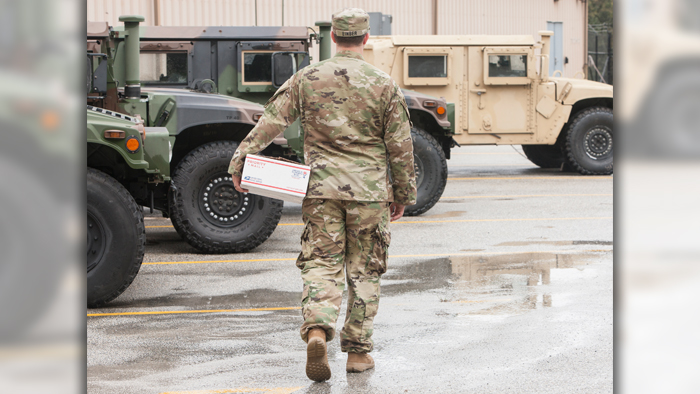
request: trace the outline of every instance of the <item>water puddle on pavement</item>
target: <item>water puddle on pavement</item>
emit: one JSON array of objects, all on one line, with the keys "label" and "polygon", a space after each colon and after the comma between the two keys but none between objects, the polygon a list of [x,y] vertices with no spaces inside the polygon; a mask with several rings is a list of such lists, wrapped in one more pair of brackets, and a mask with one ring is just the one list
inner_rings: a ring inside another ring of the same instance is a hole
[{"label": "water puddle on pavement", "polygon": [[554,273],[557,278],[565,278],[569,275],[578,275],[590,264],[603,255],[603,251],[572,254],[542,253],[526,253],[495,255],[454,256],[419,262],[391,270],[383,276],[382,295],[391,296],[413,292],[433,292],[441,302],[465,306],[464,312],[470,314],[510,314],[538,308],[551,307],[556,294],[552,295],[550,284]]}]

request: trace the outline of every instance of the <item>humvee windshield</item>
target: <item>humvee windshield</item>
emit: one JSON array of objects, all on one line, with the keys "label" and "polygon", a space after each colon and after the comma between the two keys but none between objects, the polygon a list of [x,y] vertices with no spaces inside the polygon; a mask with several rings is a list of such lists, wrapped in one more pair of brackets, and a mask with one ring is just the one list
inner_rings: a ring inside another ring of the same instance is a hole
[{"label": "humvee windshield", "polygon": [[187,52],[163,53],[152,53],[142,52],[140,55],[140,78],[143,84],[179,84],[186,85],[188,76],[187,57]]},{"label": "humvee windshield", "polygon": [[489,77],[527,77],[527,55],[489,55]]}]

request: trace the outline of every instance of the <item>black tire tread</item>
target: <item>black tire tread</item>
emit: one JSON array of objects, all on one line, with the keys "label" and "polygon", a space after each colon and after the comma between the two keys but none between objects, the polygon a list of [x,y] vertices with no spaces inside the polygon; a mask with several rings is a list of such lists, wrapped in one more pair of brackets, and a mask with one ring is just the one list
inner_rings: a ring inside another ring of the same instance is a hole
[{"label": "black tire tread", "polygon": [[573,142],[573,133],[568,131],[575,129],[578,123],[582,121],[587,116],[599,112],[612,114],[613,112],[610,108],[604,107],[591,107],[580,111],[576,114],[573,121],[569,125],[566,130],[565,151],[568,163],[578,172],[583,175],[609,175],[613,173],[613,169],[612,168],[608,171],[593,172],[582,167],[575,159],[572,148]]},{"label": "black tire tread", "polygon": [[[281,219],[283,204],[281,200],[270,199],[269,202],[272,206],[271,214],[266,217],[263,223],[262,231],[248,235],[245,240],[238,241],[234,244],[223,244],[216,242],[212,242],[198,233],[188,219],[184,218],[184,201],[180,198],[175,198],[175,205],[171,211],[171,220],[176,230],[187,243],[204,253],[213,254],[236,253],[246,252],[260,245],[271,236]],[[185,184],[191,172],[198,166],[204,164],[211,158],[222,157],[231,158],[238,146],[236,142],[230,141],[217,141],[202,145],[189,153],[178,163],[173,180],[182,194],[184,188],[180,186]]]},{"label": "black tire tread", "polygon": [[[171,224],[172,224],[174,229],[175,229],[177,234],[184,240],[185,239],[185,235],[182,230],[177,221],[173,219],[174,216],[171,211],[170,216]],[[172,209],[172,208],[173,207],[169,208]]]},{"label": "black tire tread", "polygon": [[410,209],[415,206],[407,206],[404,213],[405,216],[418,216],[428,211],[438,202],[442,195],[446,186],[447,180],[447,174],[448,172],[446,158],[443,150],[440,144],[432,135],[421,129],[413,127],[412,132],[424,138],[432,146],[433,150],[439,154],[441,163],[441,173],[443,174],[440,185],[439,192],[434,194],[428,202],[422,206],[416,209]]},{"label": "black tire tread", "polygon": [[110,176],[101,171],[91,168],[87,168],[87,175],[88,181],[98,182],[103,184],[114,191],[116,199],[124,202],[127,207],[138,233],[139,242],[135,246],[137,249],[137,255],[131,263],[127,278],[120,287],[112,292],[97,299],[89,300],[87,304],[88,308],[98,308],[113,300],[123,293],[132,283],[139,272],[145,252],[146,239],[145,224],[142,209],[123,185]]},{"label": "black tire tread", "polygon": [[553,159],[544,155],[538,150],[539,148],[550,147],[553,149],[557,149],[561,150],[558,145],[520,145],[526,157],[534,164],[542,168],[560,168],[565,159],[563,152],[559,159]]}]

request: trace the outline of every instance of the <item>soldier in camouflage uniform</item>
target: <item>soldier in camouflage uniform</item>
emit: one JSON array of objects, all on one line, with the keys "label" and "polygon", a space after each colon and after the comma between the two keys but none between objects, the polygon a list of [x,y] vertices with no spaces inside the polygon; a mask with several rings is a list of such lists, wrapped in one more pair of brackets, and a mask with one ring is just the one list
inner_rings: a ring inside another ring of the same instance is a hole
[{"label": "soldier in camouflage uniform", "polygon": [[333,339],[346,279],[348,283],[348,308],[341,336],[341,350],[348,353],[347,372],[360,372],[373,367],[375,363],[368,354],[373,348],[373,320],[377,312],[380,292],[380,278],[387,268],[387,251],[390,241],[389,222],[402,217],[404,206],[416,203],[416,189],[409,115],[405,100],[397,84],[386,74],[363,60],[362,49],[368,38],[369,16],[361,9],[346,9],[335,14],[332,19],[333,39],[338,45],[336,54],[333,58],[305,67],[288,80],[267,103],[262,118],[235,152],[229,169],[237,189],[241,192],[240,178],[246,155],[260,152],[296,119],[300,118],[304,133],[304,160],[311,168],[309,188],[302,209],[305,226],[301,240],[302,251],[297,261],[304,284],[302,307],[304,322],[301,329],[301,338],[307,342],[307,377],[321,382],[330,378],[326,342]]}]

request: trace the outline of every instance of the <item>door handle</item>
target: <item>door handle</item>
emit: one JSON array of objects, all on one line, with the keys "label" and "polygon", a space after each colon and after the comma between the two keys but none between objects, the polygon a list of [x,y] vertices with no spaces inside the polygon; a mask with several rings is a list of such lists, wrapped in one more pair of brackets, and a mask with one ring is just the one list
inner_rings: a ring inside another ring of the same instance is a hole
[{"label": "door handle", "polygon": [[476,93],[479,97],[478,108],[482,110],[484,109],[484,106],[482,100],[482,95],[486,93],[487,93],[487,91],[483,89],[470,89],[470,92]]}]

